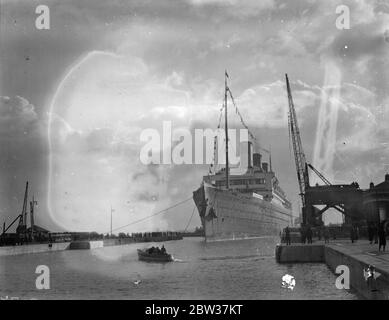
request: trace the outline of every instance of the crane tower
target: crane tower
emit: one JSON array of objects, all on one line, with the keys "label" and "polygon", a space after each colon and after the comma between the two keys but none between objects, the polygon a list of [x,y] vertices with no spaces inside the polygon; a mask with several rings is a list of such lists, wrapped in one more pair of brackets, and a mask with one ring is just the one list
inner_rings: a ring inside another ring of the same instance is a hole
[{"label": "crane tower", "polygon": [[308,221],[308,216],[311,212],[311,208],[306,205],[305,196],[306,189],[309,187],[309,180],[308,169],[305,154],[302,145],[298,123],[295,109],[290,87],[288,76],[289,75],[285,74],[286,80],[287,91],[289,108],[288,117],[288,124],[289,132],[293,147],[295,161],[298,181],[301,200],[302,200],[302,210],[303,224],[306,224]]}]

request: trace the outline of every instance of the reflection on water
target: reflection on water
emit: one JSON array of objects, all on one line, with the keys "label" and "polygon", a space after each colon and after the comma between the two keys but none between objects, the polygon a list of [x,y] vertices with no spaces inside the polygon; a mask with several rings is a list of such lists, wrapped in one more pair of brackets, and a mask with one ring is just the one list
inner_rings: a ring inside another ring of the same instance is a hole
[{"label": "reflection on water", "polygon": [[[11,296],[23,298],[52,299],[356,299],[355,295],[346,291],[335,289],[335,277],[324,264],[300,264],[280,265],[275,262],[274,254],[276,239],[267,238],[246,240],[206,243],[201,238],[188,238],[183,240],[166,242],[165,246],[169,253],[173,254],[175,261],[170,263],[150,263],[138,261],[137,249],[160,244],[144,243],[82,251],[67,251],[4,257],[0,261],[0,296]],[[47,265],[50,269],[50,290],[36,290],[35,285],[36,276],[35,270],[38,265]],[[293,275],[297,282],[293,291],[281,287],[282,277],[286,274]]]}]

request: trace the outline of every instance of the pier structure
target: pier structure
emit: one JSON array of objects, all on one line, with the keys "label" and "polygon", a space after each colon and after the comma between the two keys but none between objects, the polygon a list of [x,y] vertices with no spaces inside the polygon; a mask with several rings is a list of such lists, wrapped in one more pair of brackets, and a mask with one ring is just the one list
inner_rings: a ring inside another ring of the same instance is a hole
[{"label": "pier structure", "polygon": [[[361,190],[357,182],[353,182],[349,184],[333,184],[311,164],[308,163],[304,152],[298,122],[291,91],[289,80],[287,75],[285,75],[289,108],[288,117],[288,123],[290,138],[293,148],[297,175],[302,206],[302,225],[319,226],[323,226],[322,214],[330,208],[337,209],[344,217],[345,225],[365,225],[367,220],[372,224],[386,223],[388,219],[389,205],[389,175],[385,175],[385,181],[377,186],[371,185],[369,190]],[[308,168],[312,170],[320,179],[325,185],[319,185],[311,186]],[[316,205],[323,206],[321,210]]]},{"label": "pier structure", "polygon": [[[325,263],[334,274],[344,277],[348,277],[350,289],[357,293],[357,295],[365,299],[389,300],[389,252],[379,252],[376,245],[371,244],[365,240],[360,240],[356,243],[352,243],[348,240],[339,240],[326,244],[322,242],[317,242],[311,245],[298,244],[286,245],[277,245],[275,255],[278,263]],[[342,274],[346,268],[350,272],[347,274]]]},{"label": "pier structure", "polygon": [[373,224],[378,221],[381,224],[385,224],[385,229],[389,232],[388,228],[389,210],[389,176],[388,172],[385,176],[385,180],[381,183],[376,185],[375,187],[373,183],[370,184],[370,188],[364,192],[363,201],[364,208],[366,212],[366,216],[368,224]]},{"label": "pier structure", "polygon": [[[308,224],[317,225],[317,221],[322,215],[326,211],[331,208],[335,209],[345,216],[345,224],[361,223],[365,218],[363,208],[363,190],[360,189],[357,183],[354,182],[350,184],[326,185],[307,186],[305,193],[306,208],[311,209],[306,211],[307,214],[306,219]],[[325,206],[321,209],[316,209],[315,205],[320,205]]]},{"label": "pier structure", "polygon": [[[331,202],[335,205],[339,205],[338,201],[343,199],[349,194],[351,199],[357,195],[359,196],[359,201],[354,203],[361,207],[353,209],[359,211],[361,216],[366,219],[369,237],[369,241],[360,239],[353,243],[352,241],[343,239],[341,240],[332,238],[327,244],[322,241],[317,241],[312,244],[307,244],[293,243],[290,245],[281,244],[276,246],[276,260],[280,263],[311,263],[324,262],[335,273],[339,274],[338,270],[339,266],[348,268],[351,288],[357,292],[359,296],[369,299],[380,299],[389,300],[389,251],[378,251],[378,240],[375,236],[378,228],[383,228],[388,236],[389,233],[389,174],[386,174],[384,181],[375,186],[372,182],[369,189],[365,190],[361,190],[355,186],[340,188],[339,200],[335,194],[324,200]],[[308,192],[308,198],[312,195]],[[373,268],[374,272],[370,272]]]}]

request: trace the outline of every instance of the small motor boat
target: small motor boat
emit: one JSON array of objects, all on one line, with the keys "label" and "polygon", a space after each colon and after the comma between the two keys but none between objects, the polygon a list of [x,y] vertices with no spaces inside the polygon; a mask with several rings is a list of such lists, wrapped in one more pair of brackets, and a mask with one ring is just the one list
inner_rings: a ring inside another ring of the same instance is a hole
[{"label": "small motor boat", "polygon": [[156,250],[146,249],[144,250],[138,249],[138,257],[140,261],[157,262],[169,262],[173,261],[173,259],[172,255],[165,252],[158,251]]}]

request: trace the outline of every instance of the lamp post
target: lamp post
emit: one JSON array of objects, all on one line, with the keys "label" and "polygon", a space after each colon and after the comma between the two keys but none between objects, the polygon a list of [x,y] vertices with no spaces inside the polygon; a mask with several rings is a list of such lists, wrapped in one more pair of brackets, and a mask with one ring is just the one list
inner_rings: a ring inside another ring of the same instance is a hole
[{"label": "lamp post", "polygon": [[110,219],[110,234],[112,238],[112,214],[115,210],[111,207],[113,206],[111,204]]}]

